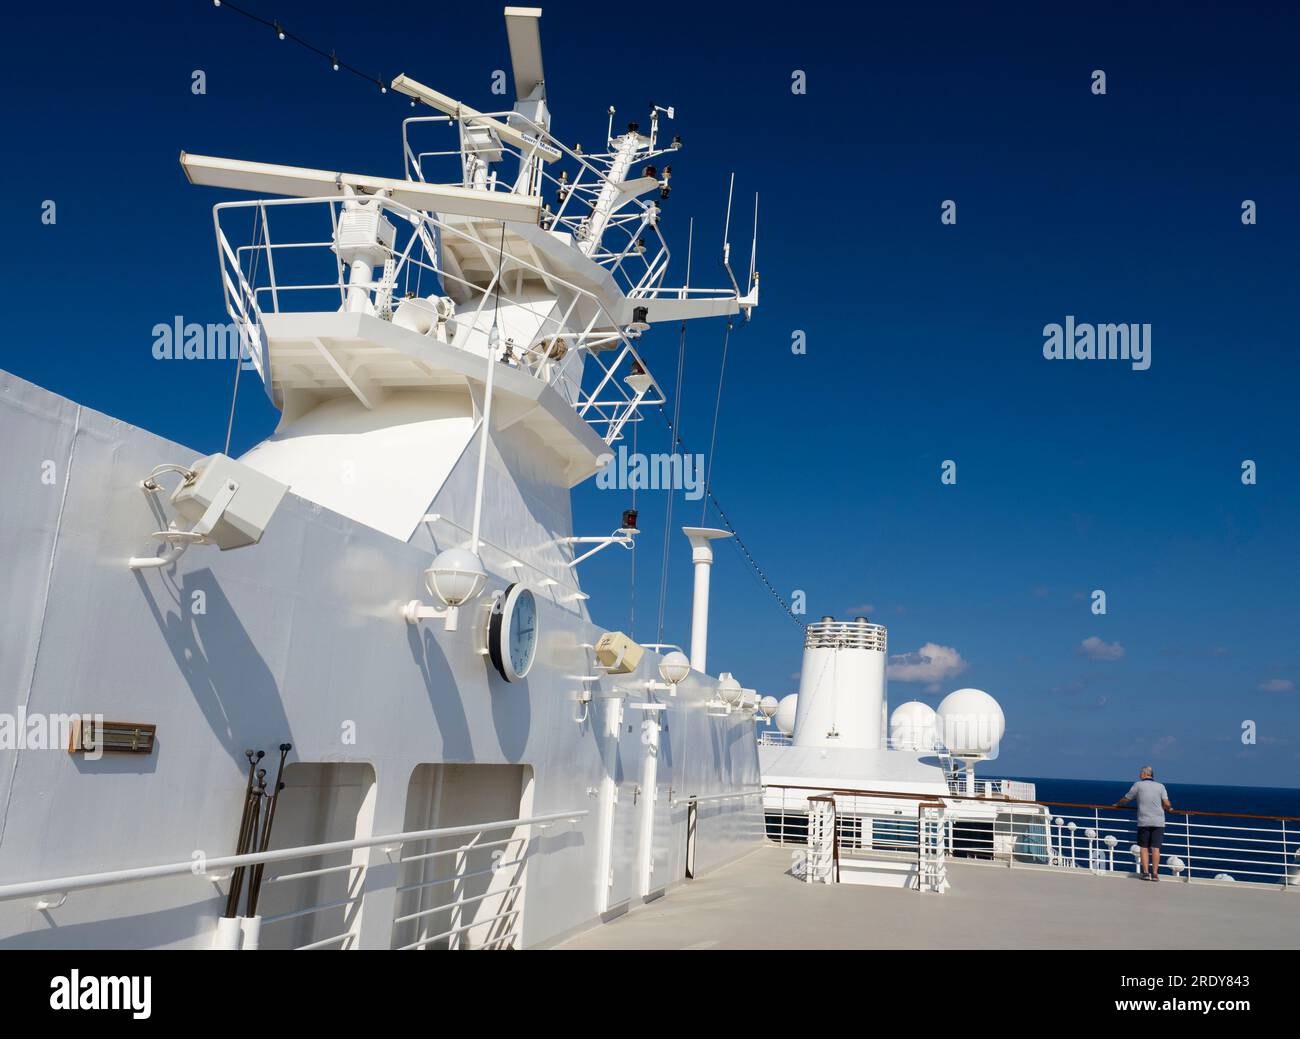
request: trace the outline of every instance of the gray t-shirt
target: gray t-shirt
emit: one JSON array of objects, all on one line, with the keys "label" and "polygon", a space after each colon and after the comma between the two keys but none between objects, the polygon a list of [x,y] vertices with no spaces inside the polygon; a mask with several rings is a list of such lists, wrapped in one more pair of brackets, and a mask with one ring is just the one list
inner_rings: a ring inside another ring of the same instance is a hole
[{"label": "gray t-shirt", "polygon": [[1144,779],[1136,782],[1125,796],[1125,800],[1137,800],[1137,825],[1145,827],[1164,827],[1165,819],[1162,802],[1169,799],[1166,788],[1159,782]]}]

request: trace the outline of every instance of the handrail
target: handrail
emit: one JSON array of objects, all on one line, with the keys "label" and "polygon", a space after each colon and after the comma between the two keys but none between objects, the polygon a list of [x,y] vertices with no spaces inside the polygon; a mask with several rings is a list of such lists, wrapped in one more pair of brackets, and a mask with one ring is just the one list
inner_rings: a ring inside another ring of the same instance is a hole
[{"label": "handrail", "polygon": [[766,787],[760,786],[748,790],[723,794],[709,795],[703,797],[691,796],[676,799],[671,802],[673,806],[690,803],[702,804],[709,802],[750,797],[764,792]]},{"label": "handrail", "polygon": [[[1135,810],[1135,806],[1123,806],[1040,800],[1030,800],[1001,797],[995,799],[973,798],[957,794],[936,794],[932,793],[861,790],[835,790],[829,792],[839,794],[850,794],[900,798],[910,800],[921,798],[948,798],[952,800],[978,800],[985,803],[1016,804],[1097,809],[1110,811]],[[1300,817],[1290,816],[1193,810],[1174,808],[1167,814],[1300,822]],[[769,784],[767,789],[813,790],[827,792],[826,786],[806,786],[786,784]]]},{"label": "handrail", "polygon": [[591,813],[588,808],[501,821],[384,835],[200,860],[192,860],[112,871],[0,885],[0,901],[53,893],[61,893],[109,886],[121,883],[187,874],[206,876],[217,870],[380,846],[471,834],[560,821],[574,821]]}]

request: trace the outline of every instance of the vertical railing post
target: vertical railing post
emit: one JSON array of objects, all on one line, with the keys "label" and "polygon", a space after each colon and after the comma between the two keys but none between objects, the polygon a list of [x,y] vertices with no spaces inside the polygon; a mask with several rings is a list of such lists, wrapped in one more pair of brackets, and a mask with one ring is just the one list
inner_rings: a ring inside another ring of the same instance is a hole
[{"label": "vertical railing post", "polygon": [[449,927],[450,934],[448,944],[449,950],[458,950],[460,946],[462,933],[459,929],[462,925],[462,900],[464,892],[463,888],[466,858],[466,853],[465,849],[459,849],[455,857],[455,879],[452,884],[452,904],[449,916],[450,920]]},{"label": "vertical railing post", "polygon": [[1285,819],[1281,819],[1282,839],[1282,855],[1281,859],[1282,887],[1284,893],[1289,885],[1289,869],[1288,865],[1289,853],[1287,831],[1287,823]]},{"label": "vertical railing post", "polygon": [[1102,854],[1100,850],[1103,837],[1100,825],[1100,809],[1094,807],[1094,824],[1093,831],[1095,835],[1090,850],[1090,866],[1093,872],[1101,872]]},{"label": "vertical railing post", "polygon": [[1185,828],[1187,860],[1186,861],[1188,883],[1192,878],[1193,873],[1192,866],[1193,861],[1192,846],[1192,838],[1190,828],[1190,813],[1184,813],[1185,821]]},{"label": "vertical railing post", "polygon": [[261,215],[263,246],[266,253],[268,273],[274,310],[277,315],[280,311],[278,303],[278,288],[275,273],[272,248],[269,239],[269,225],[267,217],[265,204],[259,201],[258,206]]}]

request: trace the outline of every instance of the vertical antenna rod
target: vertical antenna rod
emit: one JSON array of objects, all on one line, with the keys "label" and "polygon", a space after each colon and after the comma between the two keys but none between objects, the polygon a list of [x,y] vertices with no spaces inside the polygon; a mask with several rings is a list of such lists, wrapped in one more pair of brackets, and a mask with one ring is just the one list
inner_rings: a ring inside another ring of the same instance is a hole
[{"label": "vertical antenna rod", "polygon": [[747,292],[751,289],[756,271],[756,256],[757,234],[759,207],[759,196],[756,191],[755,195],[753,229],[753,234],[751,248],[751,262],[749,272],[749,280],[746,287]]}]

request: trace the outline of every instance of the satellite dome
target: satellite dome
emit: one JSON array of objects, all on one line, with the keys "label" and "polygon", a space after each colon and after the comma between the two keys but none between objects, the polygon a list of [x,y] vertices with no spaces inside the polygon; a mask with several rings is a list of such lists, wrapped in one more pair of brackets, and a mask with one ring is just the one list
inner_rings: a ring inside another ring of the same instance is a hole
[{"label": "satellite dome", "polygon": [[890,717],[889,734],[895,749],[911,751],[930,751],[934,749],[936,738],[936,712],[931,706],[918,701],[911,701],[902,704],[893,711]]},{"label": "satellite dome", "polygon": [[724,702],[735,707],[741,703],[744,691],[738,680],[729,672],[723,672],[719,675],[718,688],[718,693]]},{"label": "satellite dome", "polygon": [[779,701],[773,696],[767,695],[762,697],[759,703],[759,711],[765,718],[770,719],[777,713],[779,706]]},{"label": "satellite dome", "polygon": [[986,692],[972,688],[963,688],[950,693],[940,704],[937,711],[937,730],[944,745],[955,757],[985,757],[995,753],[1005,730],[1005,716],[997,701]]},{"label": "satellite dome", "polygon": [[794,730],[798,698],[797,694],[790,694],[780,699],[774,718],[777,728],[785,735],[792,735]]}]

